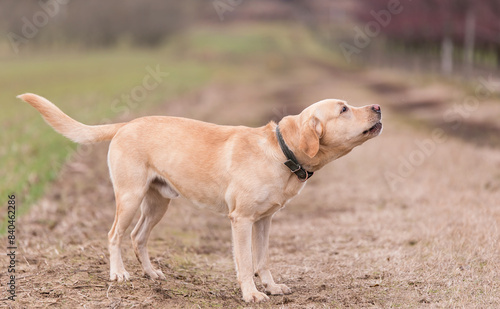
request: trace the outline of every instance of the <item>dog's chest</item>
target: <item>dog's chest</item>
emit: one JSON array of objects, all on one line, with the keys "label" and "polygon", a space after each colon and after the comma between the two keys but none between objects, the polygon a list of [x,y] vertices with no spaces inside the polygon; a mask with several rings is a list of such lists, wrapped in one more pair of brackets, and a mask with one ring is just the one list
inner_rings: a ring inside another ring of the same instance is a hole
[{"label": "dog's chest", "polygon": [[299,194],[305,185],[305,183],[299,182],[294,180],[288,183],[283,187],[279,189],[275,188],[269,192],[266,201],[262,201],[261,206],[256,213],[258,217],[263,217],[271,215],[285,207],[288,202],[294,197]]},{"label": "dog's chest", "polygon": [[296,179],[291,179],[286,185],[283,191],[284,204],[283,205],[285,204],[294,197],[300,193],[305,186],[306,182],[301,182]]}]

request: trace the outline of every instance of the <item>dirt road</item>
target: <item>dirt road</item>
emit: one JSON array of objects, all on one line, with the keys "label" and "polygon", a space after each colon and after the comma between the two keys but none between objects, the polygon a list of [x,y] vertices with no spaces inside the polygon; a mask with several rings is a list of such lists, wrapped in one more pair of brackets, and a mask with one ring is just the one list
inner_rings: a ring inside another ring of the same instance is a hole
[{"label": "dirt road", "polygon": [[[219,123],[259,125],[288,113],[295,113],[311,103],[327,97],[337,97],[357,106],[374,103],[382,105],[385,129],[381,136],[369,142],[315,174],[301,194],[275,216],[271,236],[270,253],[275,279],[293,288],[293,295],[273,296],[269,302],[253,307],[272,308],[308,308],[433,307],[500,308],[499,242],[500,202],[500,145],[498,139],[499,101],[485,96],[478,99],[478,105],[451,120],[449,109],[462,106],[468,91],[449,83],[440,82],[404,81],[408,76],[378,71],[344,72],[327,66],[305,63],[297,66],[282,80],[266,80],[238,86],[212,85],[177,101],[170,102],[150,113],[186,116]],[[106,143],[81,150],[68,164],[42,200],[25,216],[18,221],[17,302],[2,299],[3,306],[17,308],[235,308],[247,306],[241,299],[233,265],[229,221],[225,217],[195,208],[183,199],[174,201],[166,215],[153,232],[149,246],[152,259],[168,278],[163,282],[155,282],[143,277],[127,237],[123,246],[125,264],[132,277],[131,281],[121,284],[108,281],[107,233],[114,217],[114,200],[106,164]],[[6,290],[6,258],[0,260],[2,292]],[[2,240],[1,249],[5,253],[6,240]]]}]

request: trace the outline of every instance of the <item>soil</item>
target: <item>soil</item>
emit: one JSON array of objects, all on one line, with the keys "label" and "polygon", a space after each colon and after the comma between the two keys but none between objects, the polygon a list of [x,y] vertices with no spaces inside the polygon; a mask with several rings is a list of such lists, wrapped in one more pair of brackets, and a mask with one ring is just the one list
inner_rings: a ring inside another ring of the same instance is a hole
[{"label": "soil", "polygon": [[[293,308],[481,307],[486,308],[500,307],[499,243],[500,203],[500,149],[493,144],[473,142],[482,130],[472,130],[465,138],[461,132],[478,117],[483,125],[496,126],[487,116],[498,112],[499,102],[492,98],[485,101],[463,121],[459,131],[449,127],[440,140],[432,139],[436,123],[453,104],[459,104],[464,91],[443,83],[427,87],[384,79],[384,72],[370,71],[346,72],[304,64],[288,75],[286,80],[234,86],[215,84],[178,100],[168,102],[150,114],[178,115],[227,124],[261,125],[274,117],[279,118],[290,111],[295,112],[320,99],[335,96],[357,106],[374,103],[382,105],[385,128],[382,134],[316,173],[299,196],[274,217],[270,245],[271,264],[276,282],[287,284],[294,292],[288,296],[272,296],[266,304],[250,305],[243,302],[234,271],[229,220],[225,217],[193,206],[184,199],[175,200],[163,219],[153,231],[149,244],[151,260],[167,277],[167,281],[153,281],[143,276],[127,236],[122,246],[125,265],[133,278],[122,284],[109,281],[107,234],[114,217],[114,199],[106,163],[107,143],[81,148],[66,165],[45,196],[17,224],[16,303],[3,298],[0,304],[13,308]],[[416,114],[397,104],[417,104],[422,101]],[[0,281],[4,292],[8,278],[2,270]],[[1,269],[7,269],[7,259],[1,259]],[[6,253],[4,238],[0,249]]]}]

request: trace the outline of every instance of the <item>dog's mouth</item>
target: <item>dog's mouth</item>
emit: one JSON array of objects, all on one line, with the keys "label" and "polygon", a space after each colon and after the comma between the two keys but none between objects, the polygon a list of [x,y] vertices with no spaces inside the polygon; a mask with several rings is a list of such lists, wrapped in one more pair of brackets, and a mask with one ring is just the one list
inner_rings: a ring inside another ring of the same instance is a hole
[{"label": "dog's mouth", "polygon": [[377,134],[381,131],[382,127],[382,123],[380,122],[378,122],[370,128],[362,132],[364,133],[361,134],[365,135],[372,134]]}]

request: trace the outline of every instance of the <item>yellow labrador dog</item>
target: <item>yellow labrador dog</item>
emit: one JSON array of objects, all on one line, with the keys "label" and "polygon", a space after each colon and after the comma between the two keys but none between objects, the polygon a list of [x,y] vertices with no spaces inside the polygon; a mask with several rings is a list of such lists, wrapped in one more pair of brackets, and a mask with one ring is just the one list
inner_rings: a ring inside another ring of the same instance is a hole
[{"label": "yellow labrador dog", "polygon": [[353,148],[378,135],[382,130],[380,105],[373,105],[355,108],[340,100],[328,99],[313,104],[297,115],[284,117],[278,124],[271,122],[265,126],[257,128],[238,126],[222,126],[184,118],[157,116],[143,117],[124,123],[88,126],[74,120],[45,98],[32,94],[23,94],[18,97],[31,104],[57,132],[78,143],[92,143],[111,140],[108,156],[108,163],[116,200],[116,217],[109,233],[110,279],[120,281],[129,279],[129,273],[125,270],[121,255],[120,242],[137,211],[141,209],[140,219],[131,234],[134,250],[145,274],[154,279],[166,279],[162,272],[152,266],[146,246],[151,231],[164,215],[171,200],[183,195],[195,204],[214,208],[226,213],[231,221],[237,276],[245,302],[260,302],[268,299],[267,295],[258,291],[253,279],[254,275],[259,275],[267,293],[272,295],[292,293],[286,285],[275,283],[268,267],[268,242],[272,216],[303,188],[307,179],[326,164],[350,152]]}]

